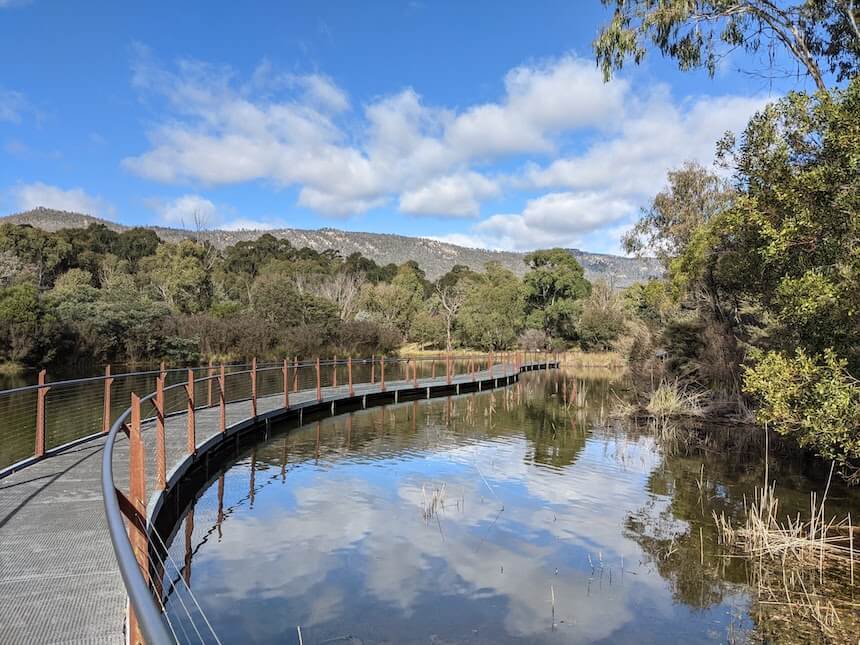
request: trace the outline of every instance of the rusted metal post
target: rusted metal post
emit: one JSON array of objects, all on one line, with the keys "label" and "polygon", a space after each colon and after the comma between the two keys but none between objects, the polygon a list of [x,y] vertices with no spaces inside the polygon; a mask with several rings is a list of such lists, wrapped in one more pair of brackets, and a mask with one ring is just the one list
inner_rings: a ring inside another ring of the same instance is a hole
[{"label": "rusted metal post", "polygon": [[337,356],[334,356],[333,360],[332,373],[332,387],[337,387]]},{"label": "rusted metal post", "polygon": [[[141,417],[140,408],[140,398],[133,392],[131,398],[131,414],[129,430],[129,490],[130,500],[136,512],[135,517],[129,524],[130,542],[141,572],[145,580],[149,581],[148,546],[145,528],[141,522],[146,513],[145,470],[144,450],[141,437],[140,424]],[[130,636],[133,643],[144,642],[139,627],[138,621],[132,610],[129,617]]]},{"label": "rusted metal post", "polygon": [[156,421],[156,448],[155,452],[156,468],[156,483],[158,488],[162,490],[166,490],[166,461],[165,428],[164,391],[164,376],[158,376],[156,383],[155,411]]},{"label": "rusted metal post", "polygon": [[446,368],[447,382],[449,385],[452,383],[453,371],[453,365],[452,358],[450,352],[446,356]]},{"label": "rusted metal post", "polygon": [[413,357],[412,359],[413,373],[413,387],[417,388],[418,384],[417,363],[417,358]]},{"label": "rusted metal post", "polygon": [[380,377],[381,391],[386,391],[385,382],[385,356],[383,355],[380,359]]},{"label": "rusted metal post", "polygon": [[221,433],[226,433],[226,395],[225,388],[226,382],[225,371],[225,367],[222,362],[220,366],[219,383],[219,405],[220,429]]},{"label": "rusted metal post", "polygon": [[489,352],[488,361],[488,368],[489,376],[492,377],[493,375],[493,351]]},{"label": "rusted metal post", "polygon": [[114,380],[111,375],[111,367],[109,363],[105,369],[104,391],[103,404],[103,422],[102,426],[103,433],[107,433],[110,429],[111,423],[111,395],[112,389],[111,387]]},{"label": "rusted metal post", "polygon": [[251,402],[252,416],[257,417],[257,362],[256,358],[252,358],[252,365],[250,373],[251,385]]},{"label": "rusted metal post", "polygon": [[375,384],[375,355],[372,354],[371,361],[371,381],[370,379],[371,384]]},{"label": "rusted metal post", "polygon": [[436,377],[436,361],[434,356],[431,360],[431,379],[435,379]]},{"label": "rusted metal post", "polygon": [[188,372],[188,380],[185,387],[187,398],[187,447],[188,453],[192,455],[196,453],[196,430],[195,407],[195,393],[194,372],[189,367]]},{"label": "rusted metal post", "polygon": [[471,379],[473,383],[476,379],[476,376],[474,356],[470,353],[469,366],[469,370],[471,375]]},{"label": "rusted metal post", "polygon": [[285,357],[284,362],[284,407],[286,408],[290,407],[290,365],[289,361]]},{"label": "rusted metal post", "polygon": [[208,378],[207,399],[207,407],[211,408],[213,404],[214,371],[213,364],[211,358],[208,363],[207,378]]},{"label": "rusted metal post", "polygon": [[352,360],[349,356],[347,363],[348,381],[349,395],[350,397],[354,396],[354,392],[352,372]]},{"label": "rusted metal post", "polygon": [[320,368],[320,359],[318,356],[315,363],[316,371],[316,396],[318,401],[322,401],[321,387]]},{"label": "rusted metal post", "polygon": [[45,417],[46,401],[46,397],[50,387],[46,385],[46,370],[44,369],[39,372],[38,379],[37,401],[36,420],[35,453],[36,458],[44,457],[46,444],[46,421]]}]

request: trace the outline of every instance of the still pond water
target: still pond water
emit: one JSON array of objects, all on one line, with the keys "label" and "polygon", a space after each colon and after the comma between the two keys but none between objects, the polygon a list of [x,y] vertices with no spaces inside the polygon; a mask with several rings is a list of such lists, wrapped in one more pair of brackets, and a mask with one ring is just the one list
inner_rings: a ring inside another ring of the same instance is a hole
[{"label": "still pond water", "polygon": [[[745,561],[726,557],[717,543],[712,510],[736,517],[764,471],[759,448],[729,450],[714,444],[704,450],[669,450],[646,431],[609,419],[609,410],[624,388],[621,378],[613,374],[568,375],[535,373],[510,388],[487,393],[377,408],[292,429],[254,447],[206,488],[173,535],[164,585],[168,615],[180,638],[197,638],[186,612],[199,616],[180,577],[187,581],[221,642],[299,643],[299,627],[303,643],[659,643],[744,642],[761,624],[752,604]],[[785,510],[806,508],[808,491],[824,487],[802,464],[769,465]],[[833,510],[858,506],[856,492],[835,490]],[[565,407],[560,391],[576,382],[584,407]]]}]

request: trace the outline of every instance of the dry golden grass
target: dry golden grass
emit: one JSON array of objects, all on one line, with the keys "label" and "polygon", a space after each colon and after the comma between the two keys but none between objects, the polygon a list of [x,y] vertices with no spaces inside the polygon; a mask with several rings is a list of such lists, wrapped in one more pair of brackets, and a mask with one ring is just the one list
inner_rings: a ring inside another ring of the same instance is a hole
[{"label": "dry golden grass", "polygon": [[756,496],[745,509],[745,519],[743,525],[735,526],[722,514],[713,516],[721,543],[736,554],[751,561],[750,578],[757,591],[757,605],[765,626],[770,626],[781,641],[806,642],[811,638],[834,642],[856,642],[860,629],[860,604],[854,600],[855,572],[855,528],[849,516],[839,520],[825,516],[825,503],[830,480],[819,502],[815,493],[811,493],[809,518],[803,521],[800,516],[779,519],[779,503],[772,484],[756,490]]}]

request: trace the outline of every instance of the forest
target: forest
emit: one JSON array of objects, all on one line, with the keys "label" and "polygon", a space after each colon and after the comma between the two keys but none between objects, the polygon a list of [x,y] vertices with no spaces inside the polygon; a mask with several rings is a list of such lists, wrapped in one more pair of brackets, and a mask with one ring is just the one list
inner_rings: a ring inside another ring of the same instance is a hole
[{"label": "forest", "polygon": [[585,348],[607,349],[624,328],[620,297],[606,285],[588,283],[578,262],[564,249],[537,251],[526,257],[529,269],[522,280],[498,264],[489,264],[480,273],[458,264],[433,283],[415,262],[381,266],[357,253],[344,258],[335,252],[293,248],[289,242],[266,233],[252,242],[240,242],[221,251],[203,241],[162,242],[151,229],[137,228],[117,233],[100,224],[50,233],[34,227],[4,224],[0,231],[0,356],[8,365],[39,366],[93,362],[139,363],[163,360],[178,363],[289,356],[365,355],[396,352],[405,342],[429,349],[467,348],[481,350],[565,348],[577,344]]}]

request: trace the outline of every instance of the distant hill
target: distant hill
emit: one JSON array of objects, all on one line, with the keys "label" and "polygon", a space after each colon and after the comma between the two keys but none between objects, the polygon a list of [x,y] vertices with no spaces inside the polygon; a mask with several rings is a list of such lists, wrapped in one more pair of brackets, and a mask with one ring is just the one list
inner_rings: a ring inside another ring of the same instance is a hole
[{"label": "distant hill", "polygon": [[[148,225],[164,241],[174,242],[187,238],[207,240],[220,249],[238,242],[255,239],[264,233],[287,239],[296,247],[309,247],[319,251],[326,249],[337,249],[344,257],[356,251],[380,264],[399,263],[414,259],[425,271],[429,279],[436,279],[458,263],[480,271],[488,261],[498,262],[520,276],[525,273],[524,254],[464,247],[424,238],[378,233],[351,232],[330,228],[316,230],[288,229],[227,231],[223,230],[205,230],[200,232]],[[652,258],[628,258],[614,255],[590,253],[576,249],[568,249],[583,267],[589,280],[604,279],[611,282],[617,287],[624,287],[662,275],[662,269],[658,261]],[[116,231],[125,230],[130,227],[84,214],[41,208],[0,218],[0,223],[26,224],[49,231],[54,231],[64,228],[83,228],[93,223],[101,223]]]}]

